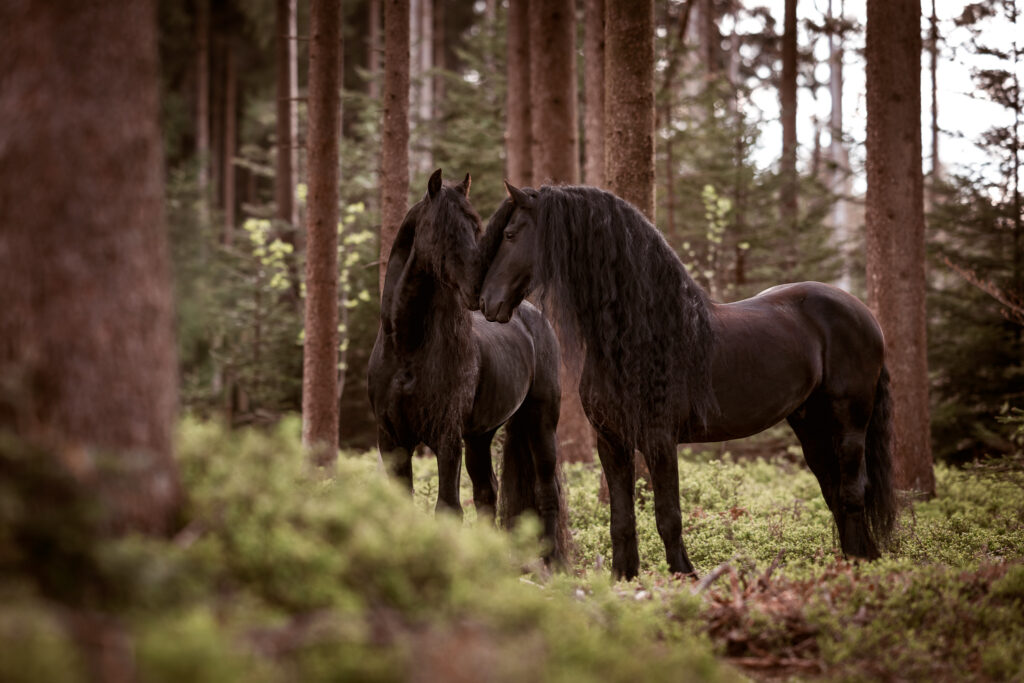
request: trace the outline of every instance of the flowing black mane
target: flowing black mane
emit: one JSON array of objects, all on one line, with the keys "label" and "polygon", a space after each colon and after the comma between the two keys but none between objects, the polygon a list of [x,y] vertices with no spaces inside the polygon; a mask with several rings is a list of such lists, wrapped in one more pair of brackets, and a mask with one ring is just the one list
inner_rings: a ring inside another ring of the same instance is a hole
[{"label": "flowing black mane", "polygon": [[[601,189],[572,186],[543,186],[538,190],[524,190],[533,198],[537,236],[533,282],[543,303],[568,341],[563,347],[574,348],[576,339],[584,344],[586,362],[598,370],[605,387],[594,387],[595,392],[616,398],[618,405],[608,407],[620,411],[625,419],[625,437],[640,447],[652,428],[670,428],[680,414],[688,414],[693,424],[704,424],[716,408],[711,386],[711,358],[713,342],[708,295],[688,276],[683,265],[656,228],[631,204]],[[507,198],[490,220],[480,246],[483,264],[491,263],[501,243],[503,231],[517,207]]]}]

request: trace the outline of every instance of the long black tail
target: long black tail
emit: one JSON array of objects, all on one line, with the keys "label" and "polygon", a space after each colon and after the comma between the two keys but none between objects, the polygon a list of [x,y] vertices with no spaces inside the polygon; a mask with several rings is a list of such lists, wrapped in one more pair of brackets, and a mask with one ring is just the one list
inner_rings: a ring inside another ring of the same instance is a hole
[{"label": "long black tail", "polygon": [[872,414],[867,428],[865,455],[868,484],[865,493],[865,512],[871,535],[880,549],[888,547],[900,508],[893,481],[892,466],[892,398],[890,390],[890,375],[884,364],[877,385]]},{"label": "long black tail", "polygon": [[[506,425],[498,509],[500,525],[510,530],[524,511],[531,511],[542,517],[537,492],[537,473],[527,434],[513,420]],[[573,545],[565,497],[565,486],[561,466],[556,469],[557,499],[558,508],[553,540],[554,546],[547,556],[557,564],[567,566],[572,561]]]},{"label": "long black tail", "polygon": [[510,423],[505,429],[505,437],[498,507],[500,522],[504,528],[509,529],[513,527],[517,518],[525,511],[537,509],[535,484],[536,476],[533,460],[526,436],[520,430],[514,429]]}]

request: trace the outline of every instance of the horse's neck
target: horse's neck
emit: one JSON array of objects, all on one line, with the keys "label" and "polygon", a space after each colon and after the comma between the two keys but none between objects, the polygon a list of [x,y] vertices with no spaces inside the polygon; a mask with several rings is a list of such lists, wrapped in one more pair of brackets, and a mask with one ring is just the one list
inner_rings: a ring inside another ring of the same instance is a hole
[{"label": "horse's neck", "polygon": [[471,324],[469,314],[461,305],[455,292],[442,285],[412,253],[406,262],[404,270],[393,293],[390,323],[397,351],[408,354],[423,350],[432,353],[444,353],[454,363],[465,351]]}]

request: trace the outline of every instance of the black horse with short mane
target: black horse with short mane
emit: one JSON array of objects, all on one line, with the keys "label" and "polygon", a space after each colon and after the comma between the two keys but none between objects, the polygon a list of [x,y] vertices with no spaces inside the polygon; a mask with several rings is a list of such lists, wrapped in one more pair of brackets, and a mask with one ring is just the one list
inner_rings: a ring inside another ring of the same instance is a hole
[{"label": "black horse with short mane", "polygon": [[506,429],[500,498],[501,519],[507,527],[524,511],[533,510],[541,519],[548,544],[546,559],[564,560],[568,536],[561,493],[556,474],[556,431],[560,404],[558,343],[551,327],[536,308],[524,303],[507,326],[487,321],[475,309],[479,291],[477,278],[480,219],[468,201],[470,177],[453,187],[442,183],[440,169],[429,178],[427,195],[409,210],[399,230],[387,264],[381,304],[381,323],[369,364],[369,394],[378,425],[378,446],[390,469],[412,490],[412,450],[425,442],[437,455],[439,482],[437,506],[462,514],[459,493],[463,438],[466,446],[466,464],[478,513],[493,518],[498,498],[490,451],[492,439],[502,424]]},{"label": "black horse with short mane", "polygon": [[888,542],[897,512],[890,457],[890,389],[881,330],[867,307],[852,295],[824,283],[808,282],[776,286],[752,298],[729,304],[717,304],[695,283],[657,229],[626,201],[597,188],[568,186],[518,189],[506,183],[510,195],[491,219],[481,242],[481,309],[488,320],[507,321],[529,292],[535,289],[561,331],[576,336],[583,350],[580,391],[583,406],[598,435],[598,452],[609,484],[614,573],[627,578],[637,575],[639,567],[634,511],[633,450],[642,451],[651,474],[657,524],[671,572],[694,573],[682,540],[676,443],[729,440],[752,435],[786,419],[793,428],[836,522],[844,554],[874,559]]}]

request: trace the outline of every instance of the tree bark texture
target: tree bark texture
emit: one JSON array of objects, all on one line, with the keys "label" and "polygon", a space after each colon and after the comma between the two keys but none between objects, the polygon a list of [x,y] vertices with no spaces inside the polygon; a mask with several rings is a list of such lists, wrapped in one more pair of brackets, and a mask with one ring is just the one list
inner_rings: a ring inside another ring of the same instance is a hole
[{"label": "tree bark texture", "polygon": [[166,532],[181,498],[171,446],[177,399],[169,256],[163,215],[164,189],[159,107],[156,6],[153,0],[110,0],[106,2],[71,3],[29,2],[0,4],[0,24],[6,28],[0,44],[0,63],[5,64],[0,99],[0,383],[0,428],[54,455],[102,503],[112,531]]},{"label": "tree bark texture", "polygon": [[780,194],[780,213],[784,226],[795,230],[797,218],[797,176],[796,172],[797,140],[796,122],[797,116],[797,27],[796,12],[797,0],[785,0],[784,19],[784,30],[782,38],[782,72],[779,86],[780,106],[782,129],[782,152],[780,166],[781,183]]},{"label": "tree bark texture", "polygon": [[209,85],[210,63],[210,0],[198,0],[196,12],[196,156],[198,160],[197,177],[197,187],[199,192],[200,206],[204,219],[208,219],[209,198],[210,130],[209,120],[210,114],[210,89]]},{"label": "tree bark texture", "polygon": [[652,0],[606,0],[606,43],[605,78],[606,182],[609,190],[633,204],[653,223],[654,219],[654,107],[653,88],[654,54],[653,38],[654,34],[653,4]]},{"label": "tree bark texture", "polygon": [[837,17],[832,10],[831,0],[828,6],[828,17],[831,28],[829,35],[830,52],[829,57],[829,89],[831,102],[830,121],[830,155],[831,169],[829,183],[829,190],[838,196],[834,201],[830,213],[830,221],[833,232],[833,237],[841,255],[842,269],[837,285],[848,292],[852,284],[850,268],[850,242],[852,238],[847,198],[851,193],[851,179],[849,165],[849,157],[844,138],[844,121],[842,103],[843,89],[843,62],[844,56],[843,37],[838,27],[843,18],[841,12]]},{"label": "tree bark texture", "polygon": [[578,183],[579,176],[576,92],[575,43],[575,3],[571,0],[548,0],[530,4],[529,31],[531,44],[544,49],[530,49],[530,85],[533,181],[537,186],[548,183]]},{"label": "tree bark texture", "polygon": [[585,93],[584,112],[584,148],[585,158],[583,180],[585,184],[605,188],[604,117],[605,79],[604,75],[605,47],[605,0],[585,0],[584,11],[584,89]]},{"label": "tree bark texture", "polygon": [[367,60],[367,69],[370,78],[368,86],[368,93],[371,100],[376,100],[380,95],[380,85],[379,78],[381,45],[380,40],[381,0],[369,0],[368,5]]},{"label": "tree bark texture", "polygon": [[[551,184],[575,184],[579,182],[575,54],[575,6],[572,0],[532,2],[529,9],[529,102],[530,110],[532,177],[534,185]],[[592,461],[595,445],[592,428],[584,413],[579,397],[579,372],[563,361],[560,371],[562,399],[557,435],[560,461]],[[563,356],[579,355],[569,350],[563,348]],[[565,337],[556,328],[560,341]]]},{"label": "tree bark texture", "polygon": [[529,22],[530,0],[510,0],[508,13],[507,38],[507,88],[506,169],[507,179],[515,185],[525,185],[530,186],[534,185],[532,153],[530,63],[530,33]]},{"label": "tree bark texture", "polygon": [[930,440],[925,307],[925,254],[923,201],[920,72],[921,49],[920,0],[869,0],[867,7],[867,168],[866,229],[868,299],[885,333],[887,362],[892,378],[894,406],[894,473],[897,486],[933,495],[935,490]]},{"label": "tree bark texture", "polygon": [[307,205],[307,235],[305,337],[303,371],[303,441],[319,464],[332,463],[336,457],[338,438],[337,372],[338,360],[338,275],[337,246],[339,182],[338,157],[340,122],[340,86],[341,9],[339,0],[312,0],[310,10],[310,34],[307,160],[309,173],[309,191]]},{"label": "tree bark texture", "polygon": [[410,48],[409,0],[382,0],[384,7],[385,46],[380,185],[381,220],[379,281],[382,292],[387,260],[398,229],[405,215],[409,189],[409,82]]},{"label": "tree bark texture", "polygon": [[234,165],[234,159],[237,143],[237,112],[238,88],[236,50],[233,39],[229,38],[226,43],[225,56],[225,92],[223,148],[223,198],[224,220],[222,242],[226,245],[232,245],[236,218],[237,186],[237,170]]}]

